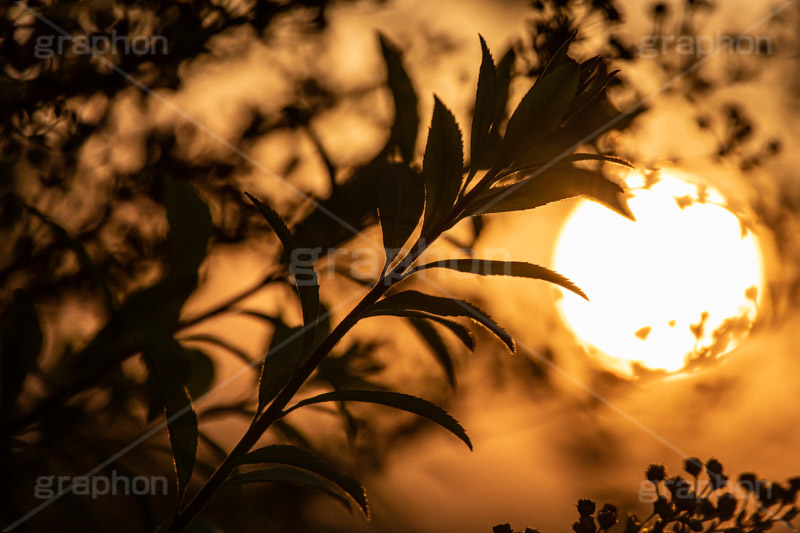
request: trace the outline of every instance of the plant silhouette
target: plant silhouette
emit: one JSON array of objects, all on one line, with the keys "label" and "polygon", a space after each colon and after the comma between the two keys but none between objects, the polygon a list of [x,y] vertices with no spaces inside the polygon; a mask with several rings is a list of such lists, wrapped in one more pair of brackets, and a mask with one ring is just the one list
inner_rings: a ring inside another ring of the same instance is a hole
[{"label": "plant silhouette", "polygon": [[[213,379],[213,364],[203,352],[184,347],[174,333],[210,315],[227,311],[245,294],[204,316],[187,321],[181,319],[181,309],[198,284],[198,272],[215,229],[208,205],[187,182],[168,177],[159,180],[170,229],[164,248],[169,267],[162,279],[117,301],[102,271],[89,259],[83,245],[44,214],[15,196],[8,200],[54,232],[78,255],[100,286],[111,312],[107,323],[85,347],[65,357],[59,369],[64,385],[28,409],[17,409],[16,398],[28,373],[35,371],[41,347],[41,327],[29,292],[18,291],[4,316],[4,435],[26,433],[54,408],[88,387],[130,358],[140,354],[148,372],[145,384],[150,420],[165,412],[176,476],[176,503],[164,526],[169,531],[182,531],[197,517],[219,489],[244,483],[280,481],[322,488],[344,502],[353,501],[367,515],[369,511],[364,491],[354,479],[339,473],[302,446],[285,444],[252,449],[265,432],[279,425],[289,413],[306,406],[330,401],[344,407],[349,402],[374,403],[414,413],[447,429],[471,447],[466,431],[442,409],[420,398],[371,386],[354,390],[351,379],[338,380],[326,357],[357,322],[371,316],[392,316],[408,319],[430,346],[452,385],[456,382],[451,356],[432,325],[447,327],[471,350],[476,346],[470,331],[453,318],[466,317],[486,328],[513,352],[513,338],[487,314],[467,301],[404,289],[408,279],[438,267],[474,274],[515,276],[552,282],[585,297],[582,291],[561,275],[531,263],[457,259],[425,263],[421,256],[432,243],[462,219],[482,214],[531,209],[566,198],[586,195],[629,217],[620,186],[606,178],[600,170],[575,166],[576,162],[588,160],[630,165],[615,156],[574,151],[594,138],[599,128],[617,115],[604,93],[612,77],[599,57],[578,63],[567,55],[570,39],[566,40],[508,119],[502,134],[510,71],[507,64],[498,69],[483,38],[481,64],[471,134],[470,163],[465,165],[461,129],[445,104],[436,97],[420,173],[414,163],[417,128],[417,97],[397,48],[381,35],[380,43],[395,104],[395,121],[385,148],[341,185],[306,218],[290,230],[275,210],[250,194],[246,195],[277,237],[283,249],[282,262],[259,286],[283,282],[295,286],[304,326],[291,328],[275,317],[260,316],[274,326],[273,341],[261,367],[254,415],[246,432],[195,494],[186,494],[196,466],[200,431],[192,398],[204,394]],[[379,220],[386,254],[382,272],[347,316],[331,328],[327,310],[320,300],[318,275],[305,257],[340,244],[353,235],[329,230],[331,217],[342,217],[340,226],[352,232]],[[334,390],[290,405],[295,395],[315,373]],[[242,466],[256,464],[264,468],[242,471]],[[217,339],[198,339],[225,345]],[[335,359],[346,364],[347,356]]]},{"label": "plant silhouette", "polygon": [[[627,533],[672,531],[677,532],[702,532],[751,533],[767,531],[779,523],[794,531],[791,523],[800,513],[796,504],[800,485],[800,477],[792,477],[784,483],[759,479],[752,473],[741,473],[735,483],[729,480],[720,462],[712,458],[704,464],[698,458],[687,458],[684,462],[684,471],[690,475],[689,481],[678,475],[668,477],[665,466],[658,464],[650,465],[645,472],[645,478],[652,487],[654,493],[648,496],[653,502],[652,512],[643,521],[631,513],[622,521],[616,506],[607,503],[598,512],[596,503],[586,499],[578,500],[579,520],[572,525],[574,533],[593,533],[615,530]],[[493,527],[494,533],[513,533],[512,527],[507,523]],[[527,527],[526,533],[538,531]]]}]

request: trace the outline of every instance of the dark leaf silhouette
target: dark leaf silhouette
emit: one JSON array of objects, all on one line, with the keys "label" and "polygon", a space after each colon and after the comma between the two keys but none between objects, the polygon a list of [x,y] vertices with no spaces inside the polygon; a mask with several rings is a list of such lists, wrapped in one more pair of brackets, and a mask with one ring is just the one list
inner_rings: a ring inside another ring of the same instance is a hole
[{"label": "dark leaf silhouette", "polygon": [[159,391],[166,413],[167,423],[177,476],[178,504],[188,485],[194,467],[198,441],[198,429],[197,418],[188,393],[181,381],[179,362],[183,357],[183,349],[178,342],[171,338],[160,338],[153,336],[145,341],[143,354],[149,368],[156,378],[159,387]]},{"label": "dark leaf silhouette", "polygon": [[577,30],[572,30],[569,35],[558,48],[545,66],[541,73],[541,76],[545,76],[569,60],[568,53],[569,48],[577,35]]},{"label": "dark leaf silhouette", "polygon": [[602,134],[612,129],[619,130],[626,129],[644,108],[640,108],[622,113],[608,100],[607,89],[615,76],[615,72],[609,73],[602,58],[596,57],[584,61],[580,66],[580,81],[575,95],[559,128],[541,142],[529,148],[519,159],[516,164],[517,168],[526,168],[532,165],[540,165],[569,158],[569,154],[581,145],[592,143]]},{"label": "dark leaf silhouette", "polygon": [[14,294],[11,302],[2,319],[2,327],[0,334],[2,341],[0,356],[0,383],[2,387],[2,409],[6,411],[10,410],[21,391],[27,375],[36,368],[43,342],[43,338],[41,328],[35,307],[29,295],[18,289]]},{"label": "dark leaf silhouette", "polygon": [[173,275],[179,276],[195,277],[198,269],[205,256],[209,238],[212,231],[212,220],[208,207],[197,195],[193,188],[187,183],[168,178],[165,182],[165,201],[169,226],[169,240],[171,251]]},{"label": "dark leaf silhouette", "polygon": [[564,160],[573,162],[582,161],[596,161],[607,162],[624,166],[633,169],[634,165],[630,162],[622,158],[603,154],[579,153],[575,153],[564,158]]},{"label": "dark leaf silhouette", "polygon": [[501,145],[497,166],[503,167],[516,160],[524,153],[558,128],[568,110],[577,89],[580,73],[579,65],[572,60],[568,60],[545,75],[540,76],[522,100],[508,121],[505,136]]},{"label": "dark leaf silhouette", "polygon": [[[385,308],[382,314],[385,316],[394,316],[403,317],[411,319],[426,319],[441,324],[450,330],[470,351],[474,351],[476,344],[474,336],[470,330],[465,326],[455,321],[443,317],[423,311],[414,309],[393,309]],[[380,313],[371,314],[367,316],[380,316]]]},{"label": "dark leaf silhouette", "polygon": [[327,494],[343,505],[347,509],[351,511],[352,507],[350,499],[337,490],[328,482],[316,475],[301,469],[284,466],[279,466],[238,474],[231,477],[221,486],[226,487],[255,483],[273,482],[278,483],[287,483],[317,489]]},{"label": "dark leaf silhouette", "polygon": [[439,316],[421,312],[408,311],[401,312],[396,316],[405,316],[411,318],[414,323],[414,318],[425,319],[442,325],[451,331],[470,351],[474,351],[476,344],[475,338],[470,329],[458,322]]},{"label": "dark leaf silhouette", "polygon": [[305,260],[301,256],[303,252],[292,234],[277,212],[251,195],[246,193],[248,197],[258,209],[277,235],[290,259],[290,268],[295,278],[295,283],[300,299],[304,322],[306,327],[305,342],[302,351],[307,352],[311,347],[313,343],[320,304],[319,299],[319,286],[317,276],[313,266],[304,264]]},{"label": "dark leaf silhouette", "polygon": [[[209,389],[215,376],[215,365],[209,356],[200,350],[184,347],[179,344],[180,351],[174,351],[169,362],[172,374],[186,389],[190,398],[195,399],[205,394]],[[148,421],[152,421],[160,415],[164,409],[162,386],[155,371],[149,373],[146,383],[149,403],[148,416]]]},{"label": "dark leaf silhouette", "polygon": [[498,101],[497,76],[496,68],[490,52],[483,37],[479,36],[482,53],[482,57],[476,93],[476,99],[472,118],[470,152],[470,171],[467,178],[467,184],[479,169],[486,166],[489,147],[490,131],[495,120]]},{"label": "dark leaf silhouette", "polygon": [[186,300],[195,289],[197,282],[197,270],[204,259],[212,229],[209,208],[196,194],[190,185],[173,180],[166,180],[164,187],[164,199],[167,209],[167,216],[170,227],[168,237],[170,248],[170,261],[172,268],[164,279],[127,297],[120,307],[113,311],[107,323],[85,348],[72,359],[72,369],[80,375],[86,375],[99,368],[104,368],[116,363],[127,354],[140,351],[146,339],[155,334],[168,337],[178,324],[180,312]]},{"label": "dark leaf silhouette", "polygon": [[379,33],[379,38],[383,57],[387,70],[388,84],[393,96],[395,116],[390,135],[389,146],[393,145],[398,147],[404,161],[411,162],[413,158],[419,126],[418,105],[418,99],[412,83],[403,65],[402,58],[398,48],[394,45],[383,35]]},{"label": "dark leaf silhouette", "polygon": [[400,164],[387,164],[384,169],[383,176],[383,182],[378,190],[378,204],[379,218],[383,236],[383,241],[386,252],[386,267],[392,262],[417,226],[422,215],[425,198],[424,186],[421,177],[406,165]]},{"label": "dark leaf silhouette", "polygon": [[467,208],[467,214],[486,214],[533,209],[549,203],[579,196],[586,196],[603,204],[633,221],[634,217],[622,196],[624,191],[621,186],[605,178],[600,171],[584,169],[565,164],[557,164],[545,170],[540,171],[518,183],[491,188]]},{"label": "dark leaf silhouette", "polygon": [[441,316],[460,316],[469,318],[484,326],[501,340],[513,354],[515,350],[515,344],[512,337],[484,312],[472,304],[462,300],[434,296],[411,290],[407,290],[390,295],[369,307],[362,316],[391,315],[407,311],[416,311]]},{"label": "dark leaf silhouette", "polygon": [[432,403],[420,398],[411,395],[387,391],[334,391],[303,400],[288,409],[286,413],[290,412],[304,406],[333,401],[345,401],[371,403],[383,405],[412,413],[432,421],[451,432],[460,439],[472,450],[472,445],[469,438],[464,429],[454,418],[441,408]]},{"label": "dark leaf silhouette", "polygon": [[332,482],[353,498],[365,515],[369,517],[369,508],[365,491],[359,482],[341,473],[324,461],[305,449],[290,445],[272,445],[252,451],[237,460],[237,465],[271,463],[284,465],[303,469],[318,475]]},{"label": "dark leaf silhouette", "polygon": [[258,408],[259,412],[278,394],[289,381],[296,366],[304,355],[303,346],[305,335],[300,327],[290,328],[279,321],[275,326],[269,350],[263,361],[259,382],[258,401]]},{"label": "dark leaf silhouette", "polygon": [[453,387],[457,386],[453,359],[445,342],[433,326],[424,319],[416,318],[411,318],[410,322],[417,331],[421,337],[429,347],[436,360],[444,371],[449,384]]},{"label": "dark leaf silhouette", "polygon": [[427,237],[439,221],[445,216],[456,201],[462,185],[463,159],[463,149],[461,133],[453,115],[439,99],[435,96],[434,109],[423,161],[423,173],[425,188],[425,213],[422,230],[422,236]]},{"label": "dark leaf silhouette", "polygon": [[589,300],[584,292],[565,277],[553,271],[541,266],[525,262],[511,261],[499,261],[476,259],[452,259],[432,262],[414,268],[409,274],[432,268],[445,268],[467,273],[482,275],[492,275],[522,277],[547,281],[558,285],[577,294],[585,299]]},{"label": "dark leaf silhouette", "polygon": [[496,67],[496,88],[497,98],[494,115],[486,146],[485,153],[478,165],[480,169],[490,168],[494,163],[502,141],[501,129],[507,118],[507,110],[509,97],[509,93],[514,64],[516,60],[516,53],[512,47],[502,56]]}]

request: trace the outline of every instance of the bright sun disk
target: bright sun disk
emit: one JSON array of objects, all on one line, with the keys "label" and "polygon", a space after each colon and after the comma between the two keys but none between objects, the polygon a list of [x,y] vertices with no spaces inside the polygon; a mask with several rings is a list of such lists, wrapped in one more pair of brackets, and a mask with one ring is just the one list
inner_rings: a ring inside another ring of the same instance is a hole
[{"label": "bright sun disk", "polygon": [[607,366],[630,375],[636,365],[673,372],[684,368],[688,362],[701,356],[715,358],[734,348],[752,326],[762,295],[763,273],[760,249],[752,232],[744,230],[739,218],[724,206],[724,200],[718,192],[686,181],[675,171],[660,171],[657,182],[644,189],[645,179],[639,174],[625,181],[632,189],[628,203],[637,220],[633,222],[594,202],[582,201],[566,222],[557,242],[554,261],[556,270],[572,279],[590,298],[590,303],[567,291],[558,304],[564,319],[582,343]]}]

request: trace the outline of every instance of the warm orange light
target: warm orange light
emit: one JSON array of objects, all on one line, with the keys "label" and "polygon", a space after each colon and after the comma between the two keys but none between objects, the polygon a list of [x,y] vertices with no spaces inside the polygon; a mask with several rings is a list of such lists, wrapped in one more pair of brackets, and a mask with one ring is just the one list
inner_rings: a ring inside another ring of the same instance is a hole
[{"label": "warm orange light", "polygon": [[559,305],[564,318],[581,342],[610,367],[631,375],[636,363],[646,368],[676,371],[684,368],[691,359],[703,356],[714,358],[734,348],[752,326],[762,296],[763,276],[761,253],[755,235],[744,229],[738,217],[724,207],[724,200],[718,192],[686,181],[686,177],[675,171],[660,171],[657,182],[645,188],[646,179],[640,174],[634,174],[625,182],[633,189],[629,204],[638,222],[632,222],[594,202],[584,201],[567,220],[558,241],[554,260],[556,269],[576,282],[592,300],[588,302],[566,292]]}]

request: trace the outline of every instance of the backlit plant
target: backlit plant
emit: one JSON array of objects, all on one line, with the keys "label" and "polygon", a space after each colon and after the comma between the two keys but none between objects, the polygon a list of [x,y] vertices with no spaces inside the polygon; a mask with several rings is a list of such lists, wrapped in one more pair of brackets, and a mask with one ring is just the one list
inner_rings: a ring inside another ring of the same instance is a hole
[{"label": "backlit plant", "polygon": [[[149,417],[165,412],[177,480],[177,498],[171,516],[162,524],[165,531],[184,531],[222,487],[261,482],[285,482],[319,488],[346,504],[353,502],[368,516],[366,492],[358,482],[333,468],[303,446],[278,444],[252,449],[268,430],[287,427],[284,417],[303,407],[330,402],[341,405],[351,402],[379,404],[419,415],[448,430],[472,448],[463,426],[438,406],[412,395],[375,388],[341,388],[331,379],[329,354],[358,321],[379,315],[408,319],[428,342],[451,383],[455,381],[451,356],[432,325],[448,328],[470,351],[476,346],[470,330],[454,318],[467,318],[483,326],[514,353],[514,338],[477,306],[457,298],[424,293],[408,288],[406,281],[429,269],[442,268],[483,276],[498,275],[544,280],[586,297],[580,289],[558,273],[532,263],[459,258],[425,263],[424,252],[459,221],[482,215],[533,209],[551,202],[586,195],[631,218],[619,185],[605,177],[600,167],[605,162],[631,166],[615,156],[593,152],[575,152],[612,127],[618,128],[630,121],[608,101],[607,88],[614,75],[599,56],[579,63],[567,55],[569,40],[561,46],[506,121],[506,109],[513,52],[496,65],[484,41],[470,136],[470,153],[466,164],[461,129],[445,104],[436,97],[421,166],[414,155],[418,126],[417,97],[397,49],[382,36],[381,47],[394,100],[395,118],[387,144],[376,157],[351,175],[305,219],[290,229],[278,213],[253,195],[246,195],[282,244],[281,262],[263,283],[292,283],[304,318],[302,326],[291,327],[276,318],[256,314],[274,326],[271,345],[262,363],[248,428],[195,495],[187,490],[197,463],[199,433],[193,398],[209,389],[208,357],[183,345],[175,333],[201,319],[181,320],[183,304],[198,286],[198,274],[214,227],[208,206],[188,183],[174,179],[161,180],[169,225],[169,269],[160,281],[127,297],[120,305],[112,305],[108,322],[85,348],[69,356],[62,374],[76,376],[74,385],[27,411],[17,412],[15,401],[29,372],[35,371],[43,343],[36,310],[29,296],[19,291],[3,317],[3,383],[4,433],[25,433],[55,403],[65,401],[122,362],[140,354],[148,371]],[[378,279],[362,280],[370,289],[342,320],[331,328],[327,307],[320,301],[318,275],[308,257],[318,257],[377,220],[380,226],[386,257]],[[311,379],[320,378],[334,390],[293,402],[297,393]],[[45,224],[58,228],[47,216],[28,206],[22,206]],[[227,304],[200,319],[231,310]],[[75,243],[80,258],[86,253]]]}]

